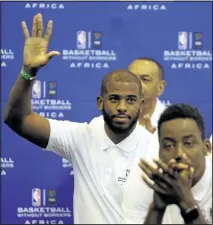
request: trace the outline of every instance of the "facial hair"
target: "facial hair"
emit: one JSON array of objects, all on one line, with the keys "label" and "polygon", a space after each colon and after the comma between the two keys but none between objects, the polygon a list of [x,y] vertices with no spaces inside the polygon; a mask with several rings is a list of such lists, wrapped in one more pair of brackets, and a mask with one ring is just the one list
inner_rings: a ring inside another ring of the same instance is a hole
[{"label": "facial hair", "polygon": [[108,115],[103,106],[102,112],[104,120],[106,124],[109,128],[111,130],[115,133],[123,133],[127,132],[132,129],[137,122],[139,118],[140,114],[140,109],[138,112],[135,117],[131,117],[131,121],[129,125],[127,125],[129,126],[124,128],[122,127],[117,127],[113,125],[113,122],[111,116]]}]

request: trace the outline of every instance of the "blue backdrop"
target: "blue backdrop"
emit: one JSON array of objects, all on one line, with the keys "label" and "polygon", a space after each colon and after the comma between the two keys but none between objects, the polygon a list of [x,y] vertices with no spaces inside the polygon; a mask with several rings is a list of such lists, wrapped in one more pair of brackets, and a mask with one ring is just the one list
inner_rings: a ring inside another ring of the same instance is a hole
[{"label": "blue backdrop", "polygon": [[[42,12],[45,25],[50,18],[54,21],[53,35],[49,46],[51,50],[57,50],[61,52],[61,56],[55,58],[44,68],[40,72],[32,93],[32,105],[34,110],[45,116],[57,119],[66,119],[74,121],[89,121],[99,113],[96,107],[96,97],[99,93],[101,80],[105,74],[114,69],[126,68],[131,61],[140,56],[153,57],[164,65],[167,84],[165,92],[160,98],[166,104],[182,102],[191,103],[199,108],[205,118],[207,138],[212,132],[212,51],[212,3],[202,2],[191,3],[179,2],[165,3],[97,2],[79,3],[75,2],[57,3],[35,3],[27,2],[17,3],[13,2],[9,3],[3,2],[2,7],[2,34],[1,57],[2,94],[1,109],[3,114],[9,93],[22,67],[24,38],[22,33],[21,24],[22,19],[26,21],[30,31],[33,15]],[[73,221],[72,214],[73,172],[70,164],[52,153],[46,153],[34,145],[19,137],[3,124],[2,129],[2,154],[1,163],[2,185],[2,223],[9,224],[48,224],[69,223]]]}]

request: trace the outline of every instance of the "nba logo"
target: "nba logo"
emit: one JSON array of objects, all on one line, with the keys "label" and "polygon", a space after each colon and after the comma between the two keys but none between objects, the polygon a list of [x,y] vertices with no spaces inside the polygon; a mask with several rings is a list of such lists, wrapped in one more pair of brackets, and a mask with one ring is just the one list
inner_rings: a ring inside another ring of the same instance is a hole
[{"label": "nba logo", "polygon": [[127,178],[130,172],[129,168],[128,170],[127,168],[126,172],[125,176],[126,174],[126,178]]},{"label": "nba logo", "polygon": [[182,31],[178,33],[178,48],[181,50],[186,50],[187,48],[188,42],[187,44],[188,40],[188,36],[187,32],[184,32]]},{"label": "nba logo", "polygon": [[86,31],[78,31],[77,34],[77,48],[80,49],[86,49],[87,45],[86,47],[87,36],[86,35]]},{"label": "nba logo", "polygon": [[33,85],[32,90],[32,98],[36,98],[37,99],[41,98],[41,81],[37,80],[36,80]]},{"label": "nba logo", "polygon": [[39,188],[36,188],[32,189],[32,205],[35,206],[40,206],[41,204],[41,190]]}]

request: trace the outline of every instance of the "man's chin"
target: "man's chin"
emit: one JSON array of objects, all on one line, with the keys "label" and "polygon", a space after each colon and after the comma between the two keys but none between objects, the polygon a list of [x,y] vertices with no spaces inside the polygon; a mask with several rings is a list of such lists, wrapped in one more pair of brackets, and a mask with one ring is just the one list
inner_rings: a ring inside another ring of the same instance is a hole
[{"label": "man's chin", "polygon": [[129,130],[130,130],[130,124],[121,124],[113,123],[112,127],[113,129],[113,131],[121,132],[125,132]]}]

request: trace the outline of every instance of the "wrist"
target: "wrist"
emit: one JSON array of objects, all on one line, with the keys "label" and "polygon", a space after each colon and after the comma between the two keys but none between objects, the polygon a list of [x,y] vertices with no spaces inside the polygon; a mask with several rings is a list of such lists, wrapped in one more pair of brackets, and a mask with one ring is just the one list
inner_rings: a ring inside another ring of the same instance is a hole
[{"label": "wrist", "polygon": [[22,67],[22,69],[20,73],[20,75],[23,79],[27,81],[31,81],[35,80],[37,71],[37,69],[28,68],[26,67]]},{"label": "wrist", "polygon": [[182,203],[180,205],[180,211],[181,215],[185,222],[185,224],[193,224],[191,223],[199,217],[199,211],[196,201],[194,199],[190,199],[192,200],[182,201]]},{"label": "wrist", "polygon": [[162,207],[157,206],[154,202],[152,204],[151,202],[150,209],[150,210],[158,212],[160,212],[164,213],[166,209],[167,206],[160,206]]},{"label": "wrist", "polygon": [[179,207],[182,212],[186,212],[189,208],[195,207],[193,206],[197,205],[197,203],[193,197],[192,195],[190,196],[189,196],[183,200],[179,202],[178,207],[179,205]]},{"label": "wrist", "polygon": [[38,69],[34,68],[31,68],[23,66],[23,68],[24,72],[25,72],[33,77],[35,77],[37,75]]}]

